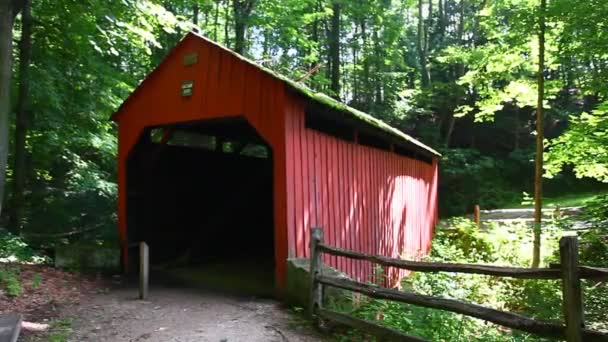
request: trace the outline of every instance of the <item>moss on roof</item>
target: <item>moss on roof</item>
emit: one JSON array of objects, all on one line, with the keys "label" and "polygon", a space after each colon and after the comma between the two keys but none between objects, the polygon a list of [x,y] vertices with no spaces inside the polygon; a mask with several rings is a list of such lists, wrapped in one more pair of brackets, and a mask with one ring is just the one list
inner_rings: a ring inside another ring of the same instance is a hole
[{"label": "moss on roof", "polygon": [[431,153],[436,156],[442,156],[437,151],[430,147],[415,139],[409,135],[368,114],[351,107],[330,97],[323,93],[317,92],[300,83],[294,81],[235,52],[222,45],[196,33],[192,32],[190,34],[211,44],[218,47],[245,62],[284,82],[293,89],[308,99],[337,111],[347,114],[359,121],[392,135]]}]

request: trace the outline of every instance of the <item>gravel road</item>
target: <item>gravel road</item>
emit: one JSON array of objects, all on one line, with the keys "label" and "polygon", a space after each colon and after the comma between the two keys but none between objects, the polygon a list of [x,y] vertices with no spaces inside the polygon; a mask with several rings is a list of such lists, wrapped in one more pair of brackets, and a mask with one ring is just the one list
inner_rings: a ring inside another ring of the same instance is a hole
[{"label": "gravel road", "polygon": [[314,332],[303,320],[275,300],[232,296],[201,290],[165,287],[150,288],[149,300],[141,301],[136,299],[137,292],[136,288],[120,288],[91,296],[77,305],[70,306],[63,309],[62,316],[73,317],[71,341],[111,341],[182,342],[205,341],[221,342],[244,341],[250,342],[323,341],[322,337]]}]

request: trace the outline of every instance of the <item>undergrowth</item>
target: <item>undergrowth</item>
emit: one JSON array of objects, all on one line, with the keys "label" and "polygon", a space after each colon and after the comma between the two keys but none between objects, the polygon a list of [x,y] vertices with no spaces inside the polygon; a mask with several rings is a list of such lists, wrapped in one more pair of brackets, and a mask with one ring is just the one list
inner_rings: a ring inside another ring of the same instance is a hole
[{"label": "undergrowth", "polygon": [[8,265],[0,265],[0,294],[3,293],[11,297],[17,297],[21,295],[23,291],[19,277],[20,270],[18,266]]},{"label": "undergrowth", "polygon": [[[554,280],[527,280],[477,275],[442,273],[420,273],[412,274],[403,280],[402,288],[407,291],[460,300],[506,311],[518,313],[534,318],[558,322],[562,320],[561,299],[561,282]],[[348,310],[354,316],[372,321],[433,341],[549,341],[530,334],[512,330],[477,319],[450,312],[364,297],[356,300],[358,304]],[[531,229],[523,223],[495,226],[480,231],[470,220],[456,218],[447,221],[438,227],[431,252],[427,259],[431,261],[455,262],[529,267],[532,253]],[[580,262],[587,265],[607,267],[608,246],[606,224],[608,213],[606,205],[608,198],[600,198],[587,206],[587,217],[581,218],[590,223],[590,229],[580,235]],[[584,281],[583,286],[587,327],[600,330],[608,330],[608,286],[604,283]],[[571,226],[570,219],[557,222],[548,222],[543,229],[542,253],[545,265],[559,260],[558,250],[558,240]],[[348,341],[370,339],[352,330],[341,338]]]},{"label": "undergrowth", "polygon": [[73,317],[68,317],[61,319],[52,321],[50,325],[50,330],[48,338],[48,342],[65,342],[69,340],[69,337],[72,331],[72,325]]},{"label": "undergrowth", "polygon": [[43,263],[48,261],[48,258],[43,256],[35,250],[21,237],[13,234],[4,229],[0,228],[0,262],[7,262],[11,263],[16,262]]},{"label": "undergrowth", "polygon": [[[21,270],[18,263],[39,263],[46,262],[47,258],[41,256],[33,249],[20,237],[10,233],[5,230],[0,228],[0,295],[4,294],[10,297],[18,297],[22,295],[23,291],[23,287],[20,278]],[[39,287],[42,279],[38,276],[41,279],[33,279],[33,287]]]}]

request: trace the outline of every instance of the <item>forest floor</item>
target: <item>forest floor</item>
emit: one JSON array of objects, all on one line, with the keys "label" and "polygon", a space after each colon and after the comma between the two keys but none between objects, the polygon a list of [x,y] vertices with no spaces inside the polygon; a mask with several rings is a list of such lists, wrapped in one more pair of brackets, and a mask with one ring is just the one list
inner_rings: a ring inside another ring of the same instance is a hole
[{"label": "forest floor", "polygon": [[43,334],[26,333],[25,342],[42,341],[144,341],[149,342],[230,341],[267,341],[271,342],[298,341],[306,342],[324,340],[306,322],[300,315],[290,310],[275,300],[233,296],[205,290],[166,286],[151,287],[148,301],[137,300],[137,287],[123,285],[100,289],[81,298],[79,302],[60,306],[51,322],[51,329]]}]

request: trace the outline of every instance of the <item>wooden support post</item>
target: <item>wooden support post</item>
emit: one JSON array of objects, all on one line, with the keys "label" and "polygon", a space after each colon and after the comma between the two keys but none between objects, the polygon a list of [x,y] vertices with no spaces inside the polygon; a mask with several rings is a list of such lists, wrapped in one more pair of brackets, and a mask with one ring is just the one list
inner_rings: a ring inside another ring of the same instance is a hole
[{"label": "wooden support post", "polygon": [[582,330],[584,327],[584,315],[581,285],[578,261],[578,238],[574,236],[561,237],[559,244],[562,275],[563,307],[563,313],[565,318],[566,328],[566,340],[569,342],[582,342]]},{"label": "wooden support post", "polygon": [[163,130],[163,134],[159,142],[160,145],[166,145],[173,135],[174,131],[175,133],[175,128],[171,127],[167,128],[164,128]]},{"label": "wooden support post", "polygon": [[139,243],[140,260],[139,275],[139,299],[144,300],[148,297],[149,273],[149,248],[147,244],[143,241]]},{"label": "wooden support post", "polygon": [[479,229],[480,226],[480,207],[479,205],[475,205],[474,208],[474,221]]},{"label": "wooden support post", "polygon": [[315,278],[320,275],[323,268],[321,252],[318,247],[319,243],[323,243],[323,232],[322,228],[311,228],[310,249],[310,274],[311,280],[309,314],[311,318],[314,316],[316,308],[322,308],[322,285]]}]

